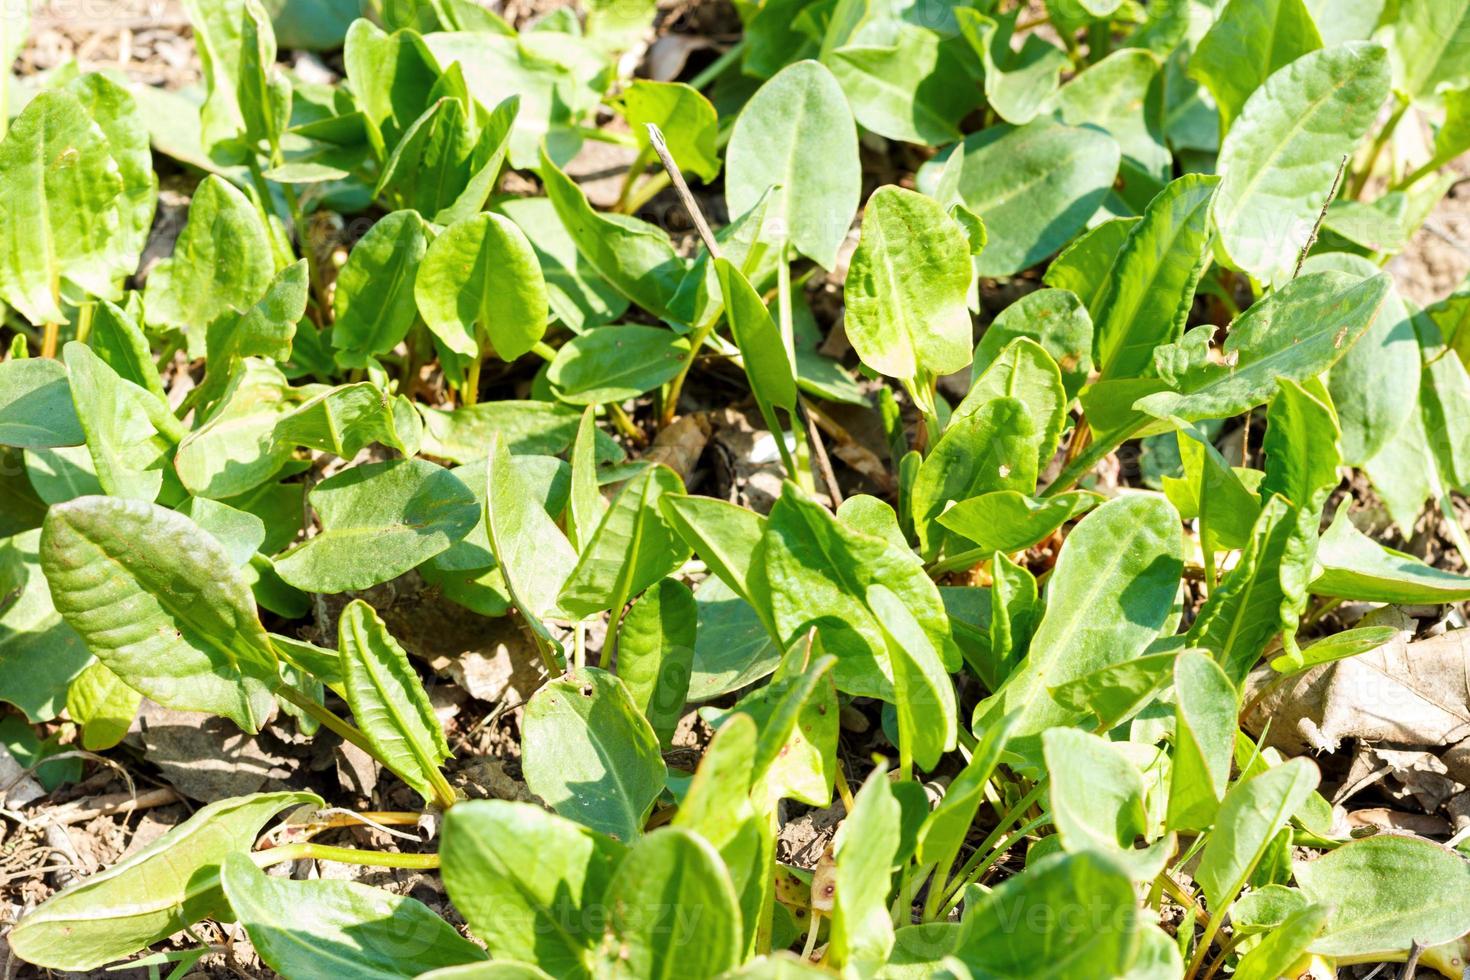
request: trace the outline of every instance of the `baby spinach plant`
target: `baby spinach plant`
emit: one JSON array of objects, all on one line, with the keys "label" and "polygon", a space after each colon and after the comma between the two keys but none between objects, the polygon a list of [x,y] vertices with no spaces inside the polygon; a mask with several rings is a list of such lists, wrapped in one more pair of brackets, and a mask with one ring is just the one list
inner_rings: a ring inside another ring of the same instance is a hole
[{"label": "baby spinach plant", "polygon": [[[261,962],[284,977],[849,977],[1276,978],[1405,959],[1454,977],[1464,968],[1470,866],[1457,848],[1407,834],[1352,835],[1334,821],[1317,764],[1241,727],[1264,690],[1395,641],[1396,629],[1334,619],[1339,603],[1444,607],[1470,599],[1470,579],[1388,547],[1354,524],[1350,494],[1369,486],[1406,536],[1426,512],[1447,518],[1449,545],[1470,560],[1453,495],[1470,491],[1470,291],[1416,308],[1384,272],[1456,178],[1440,170],[1470,147],[1470,5],[1460,0],[1154,0],[740,2],[741,40],[687,82],[629,78],[627,58],[657,14],[653,2],[590,2],[517,27],[471,0],[383,1],[333,29],[344,79],[313,85],[285,67],[275,31],[316,3],[190,0],[203,103],[71,70],[38,81],[0,140],[0,286],[7,354],[0,364],[0,696],[37,725],[67,717],[89,752],[115,747],[143,702],[221,716],[251,735],[289,716],[305,735],[351,743],[422,798],[422,809],[359,818],[436,829],[429,848],[377,851],[317,841],[356,818],[314,792],[259,793],[207,805],[146,848],[28,909],[6,936],[15,955],[41,969],[89,971],[148,950],[206,919],[239,922]],[[373,602],[408,575],[474,617],[509,618],[545,677],[517,714],[523,800],[471,799],[418,665]],[[697,407],[748,399],[780,474],[764,507],[725,500],[675,447]],[[302,859],[438,871],[463,930],[415,899],[356,882],[281,874]],[[171,255],[140,276],[161,168],[199,176]],[[631,161],[613,207],[598,207],[570,166],[588,141],[620,144]],[[779,843],[798,808],[830,809],[839,825],[824,850],[799,863]],[[1150,487],[1120,483],[1114,460],[1135,445],[1177,459]],[[817,285],[840,306],[848,363],[824,353]],[[366,229],[331,262],[310,230],[345,214]],[[870,189],[873,157],[904,144],[916,170]],[[678,237],[643,216],[655,198],[677,207],[699,235]],[[887,461],[850,430],[878,431]]]}]

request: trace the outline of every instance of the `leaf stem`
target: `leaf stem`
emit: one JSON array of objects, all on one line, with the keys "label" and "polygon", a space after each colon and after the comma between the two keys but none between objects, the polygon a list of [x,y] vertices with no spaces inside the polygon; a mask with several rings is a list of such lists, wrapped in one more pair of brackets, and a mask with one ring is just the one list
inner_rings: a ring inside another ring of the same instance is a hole
[{"label": "leaf stem", "polygon": [[[327,708],[288,684],[280,684],[272,693],[289,702],[349,743],[360,749],[389,770],[402,777],[396,768],[383,758],[364,733]],[[430,766],[427,774],[435,796],[435,801],[441,808],[446,809],[454,804],[458,798],[437,766]]]},{"label": "leaf stem", "polygon": [[42,358],[55,358],[57,353],[59,336],[59,323],[50,321],[44,324],[41,351]]},{"label": "leaf stem", "polygon": [[649,165],[655,158],[655,152],[650,144],[643,147],[630,165],[625,176],[614,210],[624,214],[628,214],[635,210],[629,207],[639,177],[643,175]]},{"label": "leaf stem", "polygon": [[962,899],[964,891],[968,886],[975,883],[1008,853],[1017,841],[1052,819],[1050,813],[1045,813],[1022,825],[995,845],[983,862],[964,876],[946,900],[941,911],[940,918],[946,918]]},{"label": "leaf stem", "polygon": [[1348,196],[1354,199],[1360,199],[1384,149],[1391,140],[1399,124],[1409,107],[1409,101],[1396,94],[1398,105],[1377,135],[1371,145],[1362,167],[1354,176],[1354,180]]},{"label": "leaf stem", "polygon": [[411,854],[352,849],[313,843],[292,843],[262,851],[252,852],[251,857],[257,867],[263,868],[290,861],[305,859],[327,860],[341,863],[377,867],[419,869],[437,869],[440,865],[440,857],[437,853]]},{"label": "leaf stem", "polygon": [[719,77],[736,61],[743,56],[747,40],[743,37],[728,48],[713,61],[696,75],[688,84],[693,88],[702,91]]},{"label": "leaf stem", "polygon": [[476,332],[478,351],[472,359],[466,373],[465,383],[460,393],[462,406],[470,406],[478,403],[478,393],[487,340],[482,332],[478,328]]},{"label": "leaf stem", "polygon": [[1104,440],[1095,439],[1081,454],[1067,464],[1057,478],[1038,495],[1043,498],[1052,497],[1070,488],[1095,465],[1129,439],[1145,428],[1152,419],[1144,418],[1123,431]]},{"label": "leaf stem", "polygon": [[1022,816],[1040,797],[1048,781],[1043,777],[1014,805],[1003,814],[996,826],[971,856],[957,874],[952,877],[953,884],[944,897],[945,909],[953,908],[954,901],[969,883],[969,879],[1005,835],[1006,828]]}]

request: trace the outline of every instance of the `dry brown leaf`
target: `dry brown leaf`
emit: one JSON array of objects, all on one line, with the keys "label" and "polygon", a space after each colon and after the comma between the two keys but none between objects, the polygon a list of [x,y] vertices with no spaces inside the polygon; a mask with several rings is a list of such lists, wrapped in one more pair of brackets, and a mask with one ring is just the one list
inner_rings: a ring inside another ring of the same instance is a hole
[{"label": "dry brown leaf", "polygon": [[[1389,608],[1364,617],[1400,627],[1399,635],[1383,646],[1358,656],[1315,667],[1284,680],[1269,667],[1258,668],[1247,679],[1244,727],[1255,736],[1267,731],[1268,744],[1290,754],[1335,751],[1345,738],[1429,749],[1454,746],[1470,736],[1470,630],[1455,631],[1411,643],[1412,620]],[[1455,766],[1446,758],[1453,777]]]}]

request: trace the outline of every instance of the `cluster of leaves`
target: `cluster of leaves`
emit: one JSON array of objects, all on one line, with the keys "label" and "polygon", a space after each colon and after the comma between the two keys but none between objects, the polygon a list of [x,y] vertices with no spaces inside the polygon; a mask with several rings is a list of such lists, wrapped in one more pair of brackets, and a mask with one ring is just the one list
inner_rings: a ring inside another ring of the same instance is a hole
[{"label": "cluster of leaves", "polygon": [[[1247,979],[1409,955],[1450,972],[1469,927],[1470,868],[1454,850],[1405,836],[1335,839],[1314,764],[1255,744],[1239,730],[1242,690],[1252,669],[1287,676],[1382,645],[1390,630],[1368,626],[1298,644],[1312,602],[1443,604],[1470,598],[1470,582],[1382,546],[1324,508],[1345,467],[1361,467],[1402,527],[1470,484],[1470,293],[1416,310],[1381,271],[1449,186],[1438,168],[1470,145],[1470,4],[1460,0],[1047,0],[1054,44],[1020,22],[1025,4],[740,0],[745,39],[692,85],[618,78],[619,54],[652,20],[652,3],[590,3],[585,23],[563,8],[520,32],[468,0],[393,2],[341,29],[343,86],[308,85],[276,64],[276,25],[258,0],[191,0],[206,89],[202,103],[63,70],[30,93],[0,145],[0,291],[14,339],[0,368],[0,695],[39,724],[66,712],[93,751],[118,743],[143,697],[259,730],[278,709],[360,746],[445,814],[438,854],[365,854],[307,840],[331,824],[311,793],[269,793],[211,804],[145,850],[48,900],[8,934],[12,951],[38,966],[85,970],[128,956],[206,917],[239,919],[263,961],[285,976],[1198,977],[1224,967]],[[411,660],[364,600],[344,606],[333,651],[267,628],[307,617],[316,596],[359,592],[412,571],[476,614],[521,618],[551,677],[525,707],[521,751],[528,788],[548,805],[458,799],[443,770],[450,748]],[[688,492],[672,468],[630,459],[601,421],[627,438],[675,417],[690,369],[713,361],[742,370],[789,478],[768,515]],[[862,200],[860,136],[937,148],[910,189],[884,185],[868,196],[844,281],[845,330],[872,387],[818,352],[800,278],[813,265],[832,272]],[[818,402],[868,403],[871,389],[893,454],[897,497],[852,496],[833,511],[816,492]],[[688,174],[722,184],[732,221],[686,259],[664,231],[631,215],[669,180],[647,172],[662,149]],[[260,870],[297,857],[436,868],[482,950],[413,899],[342,881],[288,881]],[[204,173],[171,256],[130,289],[158,198],[151,148]],[[848,815],[814,873],[775,861],[782,801],[827,806],[837,792]],[[837,758],[839,713],[856,698],[877,700],[895,752],[851,792]],[[562,168],[587,138],[627,142],[636,155],[618,211],[598,211]],[[1180,459],[1160,489],[1105,497],[1085,486],[1096,463],[1134,438]],[[333,278],[307,234],[315,214],[378,215]],[[1000,312],[973,347],[980,282],[1045,264],[1044,285]],[[1210,440],[1219,423],[1264,414],[1264,468],[1233,467]],[[661,753],[691,703],[717,731],[693,774],[668,769]],[[527,400],[489,399],[485,366],[542,358]],[[1411,119],[1434,127],[1433,148],[1408,162],[1386,151]],[[262,827],[290,807],[297,842],[253,851]],[[510,169],[535,174],[545,196],[501,194]],[[432,406],[418,396],[431,363],[452,397]],[[951,406],[937,384],[969,366],[969,393]],[[1062,540],[1055,566],[1036,576],[1027,550]],[[600,666],[588,666],[587,626],[608,618]],[[1025,867],[996,884],[992,871],[1025,841]],[[600,107],[622,116],[631,135],[591,126]],[[1204,606],[1186,610],[1184,576],[1203,582]],[[937,803],[919,779],[953,774]],[[282,23],[322,27],[290,2]],[[1157,914],[1167,900],[1185,911],[1166,931]],[[899,400],[920,418],[911,441]]]}]

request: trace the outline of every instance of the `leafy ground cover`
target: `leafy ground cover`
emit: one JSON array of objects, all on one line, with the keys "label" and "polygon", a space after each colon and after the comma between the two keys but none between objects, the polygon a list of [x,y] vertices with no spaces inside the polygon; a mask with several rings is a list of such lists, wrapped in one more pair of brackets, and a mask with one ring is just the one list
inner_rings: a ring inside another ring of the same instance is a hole
[{"label": "leafy ground cover", "polygon": [[162,87],[65,59],[47,66],[22,10],[0,19],[0,50],[33,70],[5,79],[0,169],[0,535],[0,755],[11,970],[335,977],[1051,977],[1059,980],[1463,974],[1470,926],[1470,657],[1463,492],[1470,488],[1470,289],[1431,289],[1404,259],[1443,205],[1470,142],[1470,4],[1461,0],[1049,0],[1045,3],[785,0],[659,7],[641,0],[493,10],[465,0],[185,0]]}]

